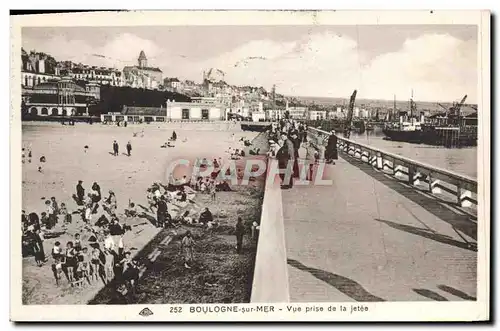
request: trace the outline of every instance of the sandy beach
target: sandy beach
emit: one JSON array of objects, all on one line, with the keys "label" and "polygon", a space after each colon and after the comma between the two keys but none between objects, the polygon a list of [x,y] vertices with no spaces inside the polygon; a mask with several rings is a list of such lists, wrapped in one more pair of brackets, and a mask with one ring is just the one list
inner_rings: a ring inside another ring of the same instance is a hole
[{"label": "sandy beach", "polygon": [[[146,189],[154,182],[166,182],[165,173],[167,165],[175,159],[216,158],[229,159],[228,148],[241,148],[240,138],[253,139],[258,133],[240,131],[239,126],[226,123],[203,126],[196,124],[190,125],[177,123],[169,124],[120,127],[115,126],[79,124],[72,126],[64,126],[58,123],[23,123],[22,141],[25,148],[29,147],[33,151],[31,163],[25,162],[22,170],[23,178],[22,185],[23,211],[40,213],[45,210],[44,201],[54,195],[59,203],[65,203],[70,213],[78,208],[72,197],[78,180],[82,180],[84,187],[88,193],[93,182],[98,182],[104,198],[111,188],[115,193],[118,203],[118,215],[120,220],[131,226],[133,230],[126,233],[124,237],[125,244],[135,255],[160,231],[144,218],[127,218],[122,214],[130,199],[137,204],[147,206]],[[102,287],[102,282],[84,289],[70,288],[65,282],[57,288],[50,268],[51,258],[43,267],[37,267],[34,258],[30,256],[23,259],[23,301],[27,304],[78,304],[87,303]],[[72,224],[59,237],[46,239],[44,245],[46,255],[50,255],[50,250],[56,239],[64,243],[71,239],[79,230],[77,226]],[[211,209],[214,214],[220,213],[224,205],[231,201],[230,192],[221,192],[220,203],[215,203]],[[160,148],[172,134],[174,129],[177,134],[176,148]],[[114,139],[120,144],[119,156],[112,156],[112,145]],[[224,211],[233,223],[237,212],[242,210],[235,209],[230,212]],[[127,156],[125,146],[129,140],[132,145],[131,157]],[[39,163],[40,156],[45,156],[47,162]],[[202,203],[208,199],[196,199]],[[43,172],[37,171],[40,165]],[[80,216],[73,215],[74,220]]]}]

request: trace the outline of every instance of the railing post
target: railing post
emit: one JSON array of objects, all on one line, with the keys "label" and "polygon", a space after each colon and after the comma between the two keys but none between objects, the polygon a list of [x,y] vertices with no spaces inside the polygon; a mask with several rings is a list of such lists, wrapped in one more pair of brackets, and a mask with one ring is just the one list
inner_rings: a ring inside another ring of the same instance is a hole
[{"label": "railing post", "polygon": [[414,180],[413,182],[416,187],[416,185],[420,185],[420,183],[421,173],[416,171],[414,175],[415,177],[414,176]]},{"label": "railing post", "polygon": [[376,165],[377,169],[382,170],[383,170],[384,167],[382,155],[379,151],[376,156]]},{"label": "railing post", "polygon": [[472,198],[472,192],[468,190],[462,189],[461,184],[461,182],[457,182],[457,190],[456,194],[457,198],[457,204],[462,207],[471,207],[472,205],[471,201],[468,199]]},{"label": "railing post", "polygon": [[409,165],[408,168],[408,184],[412,186],[414,185],[414,178],[416,170],[414,166],[413,165]]},{"label": "railing post", "polygon": [[357,146],[355,149],[354,153],[354,157],[357,158],[361,159],[361,147]]},{"label": "railing post", "polygon": [[440,182],[439,180],[433,180],[435,181],[430,181],[430,186],[432,195],[433,194],[441,194],[442,192],[441,188],[438,186]]}]

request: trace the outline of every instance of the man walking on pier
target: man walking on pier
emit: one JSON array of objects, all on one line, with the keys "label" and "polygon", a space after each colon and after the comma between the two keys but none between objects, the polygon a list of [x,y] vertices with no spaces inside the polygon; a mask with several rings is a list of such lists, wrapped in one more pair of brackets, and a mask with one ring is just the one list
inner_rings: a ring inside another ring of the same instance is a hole
[{"label": "man walking on pier", "polygon": [[335,164],[335,160],[339,159],[338,158],[337,145],[337,137],[334,130],[332,130],[328,138],[327,145],[325,153],[325,158],[327,163],[330,164]]},{"label": "man walking on pier", "polygon": [[293,144],[284,132],[281,136],[281,146],[277,153],[278,166],[280,170],[280,177],[282,181],[282,188],[287,189],[293,187],[293,181],[292,174],[286,173],[290,161],[292,166],[293,165],[295,154]]}]

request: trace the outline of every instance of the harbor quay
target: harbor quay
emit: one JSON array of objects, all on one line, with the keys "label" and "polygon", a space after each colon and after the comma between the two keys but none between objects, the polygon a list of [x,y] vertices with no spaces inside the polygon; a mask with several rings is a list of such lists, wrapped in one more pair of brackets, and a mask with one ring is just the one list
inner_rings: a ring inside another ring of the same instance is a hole
[{"label": "harbor quay", "polygon": [[[261,243],[257,252],[253,289],[252,302],[327,302],[442,301],[477,300],[477,280],[478,228],[477,195],[478,191],[476,179],[380,150],[339,136],[338,141],[339,160],[326,166],[323,178],[331,181],[332,185],[294,185],[292,189],[280,190],[279,186],[267,185],[261,217]],[[329,133],[309,127],[308,139],[311,144],[318,144]],[[301,158],[305,157],[306,150],[302,147],[298,152]]]}]

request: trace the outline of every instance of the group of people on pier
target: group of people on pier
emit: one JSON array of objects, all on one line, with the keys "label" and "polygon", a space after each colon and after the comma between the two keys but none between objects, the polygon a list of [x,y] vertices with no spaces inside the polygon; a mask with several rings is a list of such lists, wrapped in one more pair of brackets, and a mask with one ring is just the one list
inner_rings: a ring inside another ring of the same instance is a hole
[{"label": "group of people on pier", "polygon": [[[338,158],[337,147],[337,137],[333,129],[325,139],[318,140],[308,139],[308,125],[295,120],[287,118],[273,123],[268,132],[270,148],[268,155],[277,159],[280,171],[281,185],[282,189],[288,189],[293,187],[294,178],[300,178],[300,172],[299,165],[302,163],[307,169],[305,172],[306,180],[311,180],[314,172],[314,167],[320,162],[324,162],[328,164],[334,164]],[[298,152],[302,146],[306,149],[305,162],[300,162],[301,158]],[[291,175],[286,173],[287,169],[293,170]]]}]

